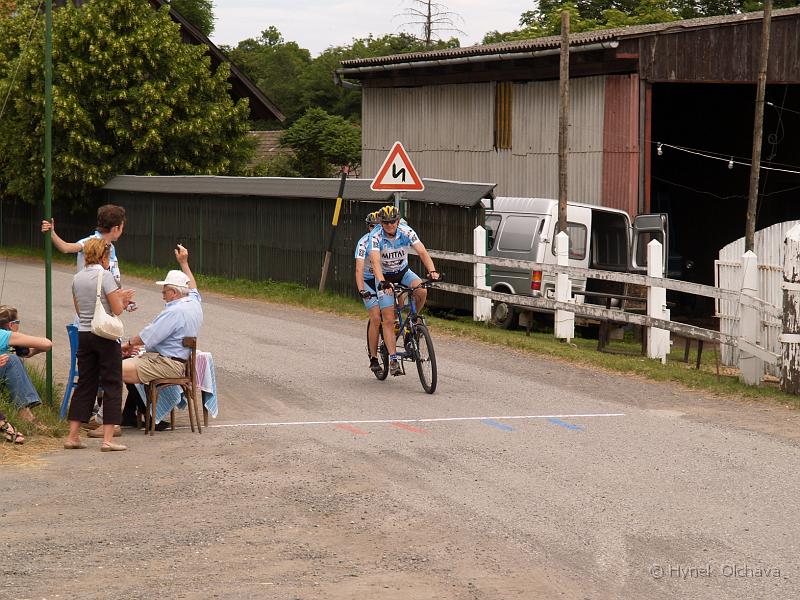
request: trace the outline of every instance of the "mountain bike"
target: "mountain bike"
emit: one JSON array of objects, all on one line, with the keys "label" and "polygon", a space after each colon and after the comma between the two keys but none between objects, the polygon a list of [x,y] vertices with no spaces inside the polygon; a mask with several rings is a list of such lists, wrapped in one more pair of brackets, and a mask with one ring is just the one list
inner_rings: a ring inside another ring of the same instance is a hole
[{"label": "mountain bike", "polygon": [[[397,319],[395,323],[396,353],[404,375],[405,373],[405,361],[415,362],[421,384],[426,393],[433,394],[437,386],[437,364],[432,340],[423,315],[417,313],[413,292],[419,287],[428,287],[436,281],[427,279],[417,286],[411,287],[397,283],[392,285],[394,292],[394,306]],[[384,341],[382,326],[379,330],[378,353],[381,370],[375,373],[376,378],[383,381],[387,378],[389,370],[389,354]],[[367,321],[367,332],[370,327]]]}]

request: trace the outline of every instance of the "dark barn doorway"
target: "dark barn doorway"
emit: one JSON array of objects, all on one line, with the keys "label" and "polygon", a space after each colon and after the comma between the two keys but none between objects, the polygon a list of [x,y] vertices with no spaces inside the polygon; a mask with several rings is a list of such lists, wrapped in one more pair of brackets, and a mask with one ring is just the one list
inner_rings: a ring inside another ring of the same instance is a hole
[{"label": "dark barn doorway", "polygon": [[[721,247],[744,236],[752,145],[752,137],[756,86],[744,84],[683,84],[661,83],[652,86],[651,157],[651,212],[669,213],[671,236],[670,254],[680,263],[680,278],[709,285],[714,284],[714,262]],[[761,165],[800,172],[800,85],[769,85],[767,88]],[[761,169],[756,230],[779,222],[800,218],[800,174]],[[709,299],[693,299],[689,303],[681,302],[683,311],[699,316],[712,316],[714,303]],[[663,144],[659,156],[658,143]]]}]

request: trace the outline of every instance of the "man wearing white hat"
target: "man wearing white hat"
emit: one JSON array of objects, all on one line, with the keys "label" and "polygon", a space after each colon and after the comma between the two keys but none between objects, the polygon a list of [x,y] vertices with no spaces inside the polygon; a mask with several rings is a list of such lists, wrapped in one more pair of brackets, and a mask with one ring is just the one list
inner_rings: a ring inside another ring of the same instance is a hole
[{"label": "man wearing white hat", "polygon": [[183,337],[197,337],[203,322],[201,299],[195,280],[188,263],[188,250],[179,244],[174,254],[182,270],[171,270],[163,281],[155,282],[162,287],[162,296],[166,304],[161,313],[137,335],[121,346],[123,354],[129,356],[135,353],[138,347],[144,346],[145,353],[123,361],[123,382],[128,383],[148,383],[154,379],[179,377],[183,376],[185,364],[190,357],[191,349],[183,347]]}]

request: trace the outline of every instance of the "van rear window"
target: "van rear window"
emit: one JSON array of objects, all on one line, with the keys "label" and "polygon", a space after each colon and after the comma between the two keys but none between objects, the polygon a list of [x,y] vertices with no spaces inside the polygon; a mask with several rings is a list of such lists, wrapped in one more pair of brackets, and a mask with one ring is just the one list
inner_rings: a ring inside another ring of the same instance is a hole
[{"label": "van rear window", "polygon": [[487,250],[491,250],[494,246],[498,229],[501,221],[501,215],[487,215],[485,218],[485,226],[487,233]]},{"label": "van rear window", "polygon": [[499,251],[524,252],[528,252],[532,249],[534,238],[538,228],[540,218],[529,216],[511,215],[506,217],[500,235],[497,246]]}]

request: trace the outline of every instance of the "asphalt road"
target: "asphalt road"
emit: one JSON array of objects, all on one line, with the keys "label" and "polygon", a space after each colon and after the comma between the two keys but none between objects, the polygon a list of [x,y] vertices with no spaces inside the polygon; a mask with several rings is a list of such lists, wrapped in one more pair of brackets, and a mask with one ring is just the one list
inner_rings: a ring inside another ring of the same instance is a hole
[{"label": "asphalt road", "polygon": [[[614,599],[792,599],[800,597],[798,476],[800,423],[796,410],[708,397],[675,387],[579,368],[432,332],[441,369],[437,394],[424,394],[414,372],[379,383],[367,369],[362,321],[213,294],[204,295],[205,324],[198,346],[215,354],[221,414],[201,436],[182,429],[149,437],[128,430],[122,439],[131,451],[101,455],[98,440],[87,450],[51,452],[36,466],[6,468],[0,479],[0,598],[302,598],[481,599],[520,598]],[[20,306],[24,332],[43,333],[43,272],[40,264],[11,261],[3,265],[2,302]],[[131,335],[161,309],[160,291],[153,283],[131,280],[140,310],[124,319]],[[71,321],[70,270],[54,270],[54,322]],[[67,338],[60,324],[55,330],[54,372],[67,374]]]}]

